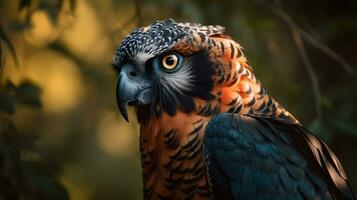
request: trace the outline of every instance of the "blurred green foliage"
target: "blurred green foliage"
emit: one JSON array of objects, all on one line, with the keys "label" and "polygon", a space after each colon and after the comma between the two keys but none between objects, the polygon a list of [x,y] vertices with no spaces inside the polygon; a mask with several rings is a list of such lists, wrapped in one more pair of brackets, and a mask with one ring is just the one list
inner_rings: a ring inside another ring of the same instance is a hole
[{"label": "blurred green foliage", "polygon": [[[0,0],[0,189],[0,199],[141,199],[141,177],[138,147],[137,125],[126,125],[118,116],[114,97],[115,73],[110,71],[110,59],[118,42],[138,24],[146,25],[157,19],[173,18],[177,21],[184,21],[224,25],[228,33],[244,47],[249,61],[268,92],[297,117],[307,127],[327,142],[341,159],[350,178],[352,187],[357,191],[357,177],[355,156],[353,152],[357,150],[357,123],[356,94],[357,77],[348,64],[355,69],[357,65],[356,49],[357,45],[357,2],[352,0],[328,1],[317,0],[307,1],[222,0],[202,0],[192,1],[186,0],[122,1],[106,0],[24,0],[12,1]],[[297,28],[305,46],[303,50],[311,63],[319,88],[318,94],[313,90],[310,75],[292,35],[291,22],[275,12],[274,8],[284,12]],[[316,115],[319,109],[323,115]]]},{"label": "blurred green foliage", "polygon": [[18,104],[22,104],[38,108],[41,108],[41,103],[40,99],[41,89],[35,84],[29,81],[25,81],[20,83],[21,84],[17,86],[8,80],[0,90],[0,112],[3,112],[7,114],[13,114],[15,111],[15,105]]},{"label": "blurred green foliage", "polygon": [[64,199],[62,200],[69,199],[67,191],[58,180],[58,176],[57,172],[48,167],[46,162],[43,157],[42,153],[37,151],[34,145],[35,138],[25,138],[17,133],[16,129],[13,124],[9,119],[1,117],[0,120],[0,199]]}]

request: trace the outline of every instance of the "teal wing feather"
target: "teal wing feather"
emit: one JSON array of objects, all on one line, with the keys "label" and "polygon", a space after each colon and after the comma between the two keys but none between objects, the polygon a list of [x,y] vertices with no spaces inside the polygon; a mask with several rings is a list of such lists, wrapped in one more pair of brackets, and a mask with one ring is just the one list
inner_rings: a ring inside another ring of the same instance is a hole
[{"label": "teal wing feather", "polygon": [[286,124],[270,119],[224,113],[218,115],[210,121],[207,126],[204,140],[205,154],[209,179],[214,195],[217,199],[295,199],[355,199],[348,183],[346,175],[339,161],[327,145],[300,125]]}]

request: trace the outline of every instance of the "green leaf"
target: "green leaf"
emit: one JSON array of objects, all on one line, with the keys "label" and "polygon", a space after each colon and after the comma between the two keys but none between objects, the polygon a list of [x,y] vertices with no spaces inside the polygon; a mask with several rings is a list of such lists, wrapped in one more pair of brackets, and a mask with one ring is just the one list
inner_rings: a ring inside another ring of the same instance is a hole
[{"label": "green leaf", "polygon": [[52,180],[48,177],[45,176],[47,175],[40,175],[32,174],[31,179],[32,186],[38,190],[41,195],[47,199],[67,200],[69,199],[69,196],[66,190],[63,186],[58,183],[59,181]]},{"label": "green leaf", "polygon": [[6,114],[10,114],[10,115],[14,113],[15,111],[15,107],[13,97],[12,97],[7,93],[3,90],[0,90],[0,112],[2,112]]},{"label": "green leaf", "polygon": [[63,0],[44,0],[39,3],[39,9],[46,11],[52,23],[55,25],[57,24],[59,11],[61,10],[63,4]]},{"label": "green leaf", "polygon": [[29,8],[31,6],[32,2],[32,0],[21,0],[18,7],[18,10],[21,11],[26,8]]},{"label": "green leaf", "polygon": [[30,182],[31,187],[41,196],[45,199],[68,200],[69,196],[66,190],[55,175],[54,175],[52,170],[47,169],[45,163],[42,162],[24,161],[23,164],[26,176]]},{"label": "green leaf", "polygon": [[17,88],[17,86],[12,83],[14,82],[8,81],[7,81],[4,86],[4,89],[9,93],[13,93],[14,94]]},{"label": "green leaf", "polygon": [[3,51],[3,47],[1,45],[1,40],[0,43],[0,85],[2,84],[2,80],[4,72],[5,62],[5,57]]},{"label": "green leaf", "polygon": [[28,19],[27,18],[24,22],[16,21],[9,22],[8,27],[10,31],[20,32],[23,31],[28,30],[31,26],[30,20]]},{"label": "green leaf", "polygon": [[75,0],[69,0],[70,8],[72,12],[73,14],[75,10],[77,5],[77,1]]},{"label": "green leaf", "polygon": [[23,104],[38,108],[42,106],[40,99],[40,96],[42,92],[39,86],[29,81],[24,81],[16,88],[15,95],[15,99],[17,103]]},{"label": "green leaf", "polygon": [[12,43],[8,37],[2,26],[1,21],[0,22],[0,45],[1,47],[1,42],[4,42],[7,46],[11,54],[13,59],[16,66],[19,66],[18,61],[17,55],[14,47]]}]

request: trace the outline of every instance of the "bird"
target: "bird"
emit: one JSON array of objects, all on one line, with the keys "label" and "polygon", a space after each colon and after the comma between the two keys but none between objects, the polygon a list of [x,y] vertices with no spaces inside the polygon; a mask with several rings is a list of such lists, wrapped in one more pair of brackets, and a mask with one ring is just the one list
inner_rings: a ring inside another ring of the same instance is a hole
[{"label": "bird", "polygon": [[338,158],[324,142],[308,130],[290,113],[274,99],[268,93],[254,73],[243,52],[243,48],[226,33],[224,27],[217,25],[203,25],[196,23],[185,23],[177,22],[172,19],[157,20],[148,26],[137,28],[127,35],[117,47],[113,57],[113,67],[117,71],[116,100],[120,111],[125,120],[129,122],[127,106],[134,107],[137,120],[140,125],[139,150],[140,150],[143,182],[143,199],[275,199],[355,199],[346,174]]}]

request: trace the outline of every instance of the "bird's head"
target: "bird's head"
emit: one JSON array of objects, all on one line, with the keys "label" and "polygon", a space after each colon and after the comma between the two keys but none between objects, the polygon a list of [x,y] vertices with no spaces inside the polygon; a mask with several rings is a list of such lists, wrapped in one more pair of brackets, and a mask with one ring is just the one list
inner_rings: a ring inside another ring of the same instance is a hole
[{"label": "bird's head", "polygon": [[127,110],[127,105],[136,106],[138,110],[138,117],[142,118],[146,115],[154,115],[158,117],[164,113],[173,116],[178,112],[188,113],[197,112],[206,104],[212,104],[211,114],[221,112],[221,103],[233,99],[230,97],[226,100],[222,93],[225,87],[238,81],[240,73],[244,73],[250,69],[246,62],[239,45],[224,34],[224,28],[220,26],[203,26],[199,24],[183,23],[177,23],[171,19],[157,21],[149,26],[136,29],[125,38],[118,47],[114,56],[113,65],[118,70],[119,76],[116,89],[118,106],[124,118],[128,121]]}]

